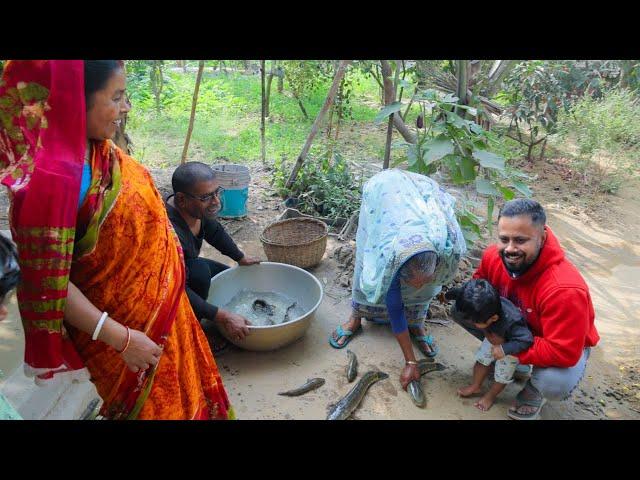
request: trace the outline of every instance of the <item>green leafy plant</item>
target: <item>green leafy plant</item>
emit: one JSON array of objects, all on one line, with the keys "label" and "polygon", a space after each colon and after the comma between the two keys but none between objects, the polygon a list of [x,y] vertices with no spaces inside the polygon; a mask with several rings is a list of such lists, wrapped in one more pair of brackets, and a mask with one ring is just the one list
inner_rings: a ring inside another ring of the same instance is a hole
[{"label": "green leafy plant", "polygon": [[560,115],[558,123],[558,140],[572,139],[578,148],[577,154],[573,161],[573,166],[582,174],[584,183],[601,192],[614,193],[622,184],[624,179],[637,174],[638,166],[637,156],[640,151],[640,108],[639,99],[630,91],[623,89],[606,91],[600,100],[585,95],[573,105],[569,111]]},{"label": "green leafy plant", "polygon": [[[438,171],[455,184],[460,185],[473,184],[477,193],[488,197],[487,220],[487,227],[490,228],[494,207],[497,199],[509,200],[515,197],[517,192],[528,197],[532,194],[523,180],[527,176],[508,167],[503,156],[489,151],[489,143],[499,141],[481,128],[478,124],[455,113],[456,109],[466,110],[475,115],[474,108],[458,104],[458,98],[451,94],[445,94],[435,89],[427,89],[416,94],[414,100],[422,107],[422,113],[418,118],[416,126],[417,139],[415,144],[404,142],[395,143],[394,148],[404,150],[404,155],[394,162],[394,166],[406,162],[409,170],[426,175],[431,175]],[[476,215],[464,204],[457,213],[466,238],[472,243],[476,241],[481,233],[480,224],[482,219]],[[396,102],[383,108],[375,119],[379,122],[400,109],[400,103]]]},{"label": "green leafy plant", "polygon": [[170,80],[171,76],[167,75],[164,70],[164,61],[160,60],[126,60],[127,82],[127,90],[129,98],[132,103],[136,108],[149,109],[153,108],[157,116],[163,113],[163,109],[168,106],[175,92],[175,87]]},{"label": "green leafy plant", "polygon": [[272,185],[282,197],[294,198],[298,202],[296,208],[303,213],[311,215],[333,218],[347,218],[359,208],[362,185],[362,181],[355,178],[345,159],[337,152],[328,150],[318,157],[309,156],[301,169],[293,186],[289,190],[285,186],[291,168],[284,159],[277,160],[274,164],[275,170],[272,180]]},{"label": "green leafy plant", "polygon": [[321,61],[297,60],[283,61],[284,74],[285,79],[293,96],[297,101],[305,120],[309,120],[309,115],[304,105],[303,100],[307,99],[319,86],[330,79],[331,75],[330,62]]},{"label": "green leafy plant", "polygon": [[532,160],[533,149],[537,144],[543,143],[540,155],[542,158],[548,134],[553,132],[559,109],[563,105],[568,108],[568,98],[562,85],[556,74],[557,68],[555,64],[547,61],[528,61],[517,64],[504,81],[505,89],[497,98],[507,103],[504,114],[509,120],[509,126],[506,135],[524,145],[528,148],[527,159]]}]

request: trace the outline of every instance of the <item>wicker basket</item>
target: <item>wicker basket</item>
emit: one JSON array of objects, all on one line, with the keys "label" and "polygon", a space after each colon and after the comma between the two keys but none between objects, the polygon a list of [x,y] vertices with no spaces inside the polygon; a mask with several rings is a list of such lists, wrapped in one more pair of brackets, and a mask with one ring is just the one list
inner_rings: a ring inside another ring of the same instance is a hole
[{"label": "wicker basket", "polygon": [[260,237],[266,255],[269,261],[288,264],[303,268],[315,266],[321,261],[326,249],[328,233],[328,226],[322,221],[312,218],[298,217],[274,222],[265,228]]}]

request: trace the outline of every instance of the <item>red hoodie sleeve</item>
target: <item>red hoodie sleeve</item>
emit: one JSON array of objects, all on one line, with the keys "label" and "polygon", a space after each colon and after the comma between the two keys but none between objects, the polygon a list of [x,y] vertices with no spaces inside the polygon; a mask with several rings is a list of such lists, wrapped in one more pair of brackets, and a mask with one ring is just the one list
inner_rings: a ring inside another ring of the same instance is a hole
[{"label": "red hoodie sleeve", "polygon": [[542,308],[539,310],[542,337],[534,336],[534,343],[530,348],[516,355],[521,364],[531,364],[538,367],[554,367],[567,368],[575,366],[580,359],[585,343],[585,338],[589,323],[589,309],[587,295],[583,290],[573,287],[569,288],[554,289],[541,304]]},{"label": "red hoodie sleeve", "polygon": [[472,276],[473,279],[488,279],[487,264],[488,264],[487,255],[487,251],[486,249],[482,256],[480,263],[478,267]]}]

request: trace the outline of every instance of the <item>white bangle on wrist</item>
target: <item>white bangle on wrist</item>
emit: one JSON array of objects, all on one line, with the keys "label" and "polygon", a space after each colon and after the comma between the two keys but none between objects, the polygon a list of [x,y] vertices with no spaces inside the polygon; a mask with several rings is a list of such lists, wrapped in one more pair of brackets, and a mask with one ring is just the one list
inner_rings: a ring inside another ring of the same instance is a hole
[{"label": "white bangle on wrist", "polygon": [[97,340],[100,332],[107,317],[108,317],[108,313],[106,311],[104,312],[103,312],[101,317],[96,327],[92,336],[92,340]]}]

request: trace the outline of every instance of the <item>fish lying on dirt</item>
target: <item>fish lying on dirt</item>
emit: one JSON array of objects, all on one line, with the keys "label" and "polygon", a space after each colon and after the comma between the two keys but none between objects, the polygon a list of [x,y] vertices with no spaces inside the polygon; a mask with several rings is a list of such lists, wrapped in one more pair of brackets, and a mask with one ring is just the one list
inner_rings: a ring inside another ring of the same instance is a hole
[{"label": "fish lying on dirt", "polygon": [[357,408],[362,401],[366,393],[370,386],[379,381],[390,377],[386,373],[379,371],[367,371],[355,386],[341,399],[334,405],[330,409],[327,420],[346,420]]},{"label": "fish lying on dirt", "polygon": [[299,396],[310,391],[318,388],[325,384],[325,379],[321,378],[311,378],[313,379],[308,379],[306,383],[300,387],[295,389],[284,392],[277,393],[278,395],[289,396]]},{"label": "fish lying on dirt", "polygon": [[347,352],[349,359],[346,371],[348,382],[352,382],[356,378],[357,374],[358,362],[356,355],[351,351],[347,349]]},{"label": "fish lying on dirt", "polygon": [[[420,408],[424,408],[427,402],[420,382],[415,380],[410,382],[407,388],[410,397],[414,404]],[[418,362],[418,369],[421,376],[433,371],[440,371],[446,368],[443,364],[422,360]]]},{"label": "fish lying on dirt", "polygon": [[426,398],[422,389],[421,382],[414,380],[409,383],[407,387],[407,391],[410,397],[414,404],[420,408],[424,408],[426,405]]}]

